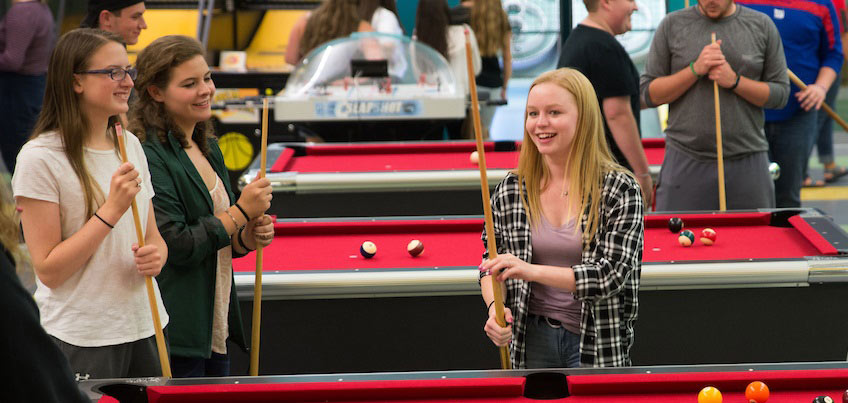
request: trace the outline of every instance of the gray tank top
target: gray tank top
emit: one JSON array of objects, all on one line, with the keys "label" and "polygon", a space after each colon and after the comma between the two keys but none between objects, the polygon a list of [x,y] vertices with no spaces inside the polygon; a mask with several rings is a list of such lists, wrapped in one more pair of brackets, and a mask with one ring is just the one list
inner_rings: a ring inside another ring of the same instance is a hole
[{"label": "gray tank top", "polygon": [[[536,264],[565,267],[570,267],[581,263],[582,249],[582,232],[578,226],[575,230],[576,220],[572,220],[561,227],[553,227],[542,214],[539,223],[531,228],[531,239],[533,255],[531,263]],[[570,332],[580,334],[581,302],[575,298],[571,292],[539,283],[532,283],[529,307],[529,313],[557,320]]]}]

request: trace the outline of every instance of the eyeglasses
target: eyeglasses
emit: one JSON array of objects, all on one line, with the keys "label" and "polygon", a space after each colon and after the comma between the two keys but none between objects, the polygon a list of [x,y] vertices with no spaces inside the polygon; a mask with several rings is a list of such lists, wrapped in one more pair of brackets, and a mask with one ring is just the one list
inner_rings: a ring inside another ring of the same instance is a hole
[{"label": "eyeglasses", "polygon": [[133,80],[137,79],[138,74],[138,70],[135,68],[131,68],[125,69],[116,67],[116,68],[93,70],[75,72],[75,74],[108,74],[111,79],[115,81],[121,81],[128,75]]}]

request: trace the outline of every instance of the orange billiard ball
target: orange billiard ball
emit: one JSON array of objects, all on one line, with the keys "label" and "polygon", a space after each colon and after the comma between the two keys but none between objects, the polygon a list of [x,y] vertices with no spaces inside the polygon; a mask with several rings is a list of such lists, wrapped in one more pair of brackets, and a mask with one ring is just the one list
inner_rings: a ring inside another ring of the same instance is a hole
[{"label": "orange billiard ball", "polygon": [[768,400],[769,396],[769,390],[766,384],[762,382],[758,381],[754,381],[749,384],[746,389],[745,396],[749,403],[764,403]]},{"label": "orange billiard ball", "polygon": [[722,396],[720,392],[717,388],[711,386],[707,386],[701,390],[698,396],[698,403],[722,403]]}]

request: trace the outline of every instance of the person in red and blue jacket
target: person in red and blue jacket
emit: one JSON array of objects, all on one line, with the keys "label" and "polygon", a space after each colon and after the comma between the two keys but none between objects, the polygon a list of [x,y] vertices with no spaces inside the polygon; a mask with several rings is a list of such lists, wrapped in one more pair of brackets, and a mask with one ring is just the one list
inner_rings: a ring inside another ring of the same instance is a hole
[{"label": "person in red and blue jacket", "polygon": [[776,207],[800,207],[800,191],[811,146],[818,136],[816,130],[817,114],[829,88],[841,70],[843,55],[838,16],[831,0],[740,0],[736,2],[768,15],[775,22],[781,37],[788,68],[807,84],[807,89],[802,91],[792,84],[789,102],[783,109],[765,111],[765,129],[771,160],[781,165],[781,176],[775,182]]}]

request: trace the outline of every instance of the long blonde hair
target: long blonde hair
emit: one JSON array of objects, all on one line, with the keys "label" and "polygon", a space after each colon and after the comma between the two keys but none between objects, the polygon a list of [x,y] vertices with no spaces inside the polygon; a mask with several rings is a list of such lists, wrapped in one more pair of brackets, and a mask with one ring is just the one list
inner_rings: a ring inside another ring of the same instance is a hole
[{"label": "long blonde hair", "polygon": [[[99,49],[109,42],[115,42],[123,46],[124,42],[119,36],[103,30],[88,28],[79,28],[64,34],[57,43],[51,56],[46,79],[46,88],[41,112],[33,130],[32,138],[51,131],[56,131],[61,136],[65,153],[76,175],[81,182],[86,202],[86,216],[91,217],[97,209],[105,200],[105,196],[101,188],[96,185],[85,164],[83,145],[85,138],[91,127],[80,107],[80,96],[74,90],[75,72],[88,70],[91,56]],[[118,117],[113,115],[110,119],[110,126]],[[119,148],[112,132],[115,149]]]},{"label": "long blonde hair", "polygon": [[[577,122],[567,158],[565,172],[569,176],[568,195],[580,196],[579,211],[586,215],[586,226],[583,231],[584,248],[588,246],[588,241],[593,238],[599,227],[599,208],[602,201],[601,195],[605,174],[611,171],[625,171],[612,157],[605,136],[602,118],[594,89],[588,79],[576,69],[561,68],[543,74],[536,78],[530,87],[530,91],[539,84],[552,83],[570,92],[575,98],[578,114]],[[527,113],[525,110],[525,131],[517,171],[519,183],[525,186],[526,192],[522,193],[522,203],[532,226],[537,223],[541,214],[541,195],[543,183],[549,182],[550,172],[526,128]]]},{"label": "long blonde hair", "polygon": [[470,22],[478,43],[479,52],[481,56],[494,56],[503,48],[506,36],[511,32],[507,15],[503,8],[500,0],[475,0],[471,10]]},{"label": "long blonde hair", "polygon": [[17,214],[13,200],[7,173],[3,170],[0,174],[1,177],[0,182],[0,245],[8,251],[17,261],[23,257],[19,246],[21,240],[19,226],[19,215]]}]

